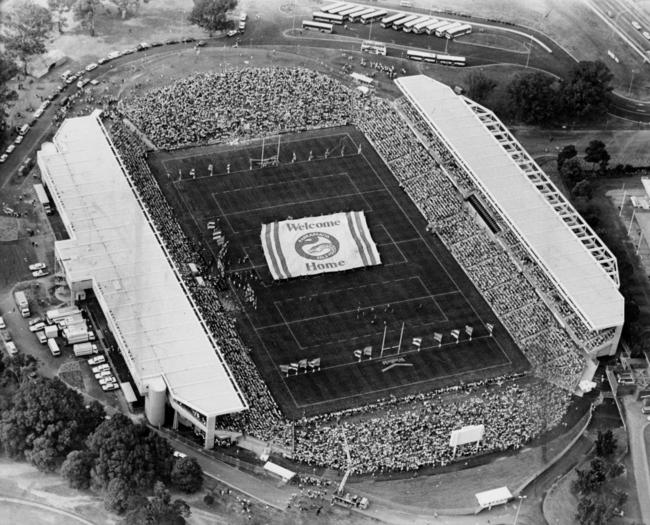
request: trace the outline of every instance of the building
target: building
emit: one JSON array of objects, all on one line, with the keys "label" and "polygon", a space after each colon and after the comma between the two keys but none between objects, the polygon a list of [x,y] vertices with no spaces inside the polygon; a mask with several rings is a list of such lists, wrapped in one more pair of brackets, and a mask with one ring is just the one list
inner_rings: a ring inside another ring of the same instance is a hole
[{"label": "building", "polygon": [[[467,201],[474,196],[485,203],[511,231],[560,297],[571,307],[572,323],[566,322],[567,314],[552,310],[551,301],[545,301],[562,326],[586,354],[588,363],[593,357],[614,354],[618,345],[624,320],[624,300],[618,289],[619,279],[616,258],[498,118],[492,112],[467,98],[456,94],[451,88],[424,75],[397,78],[396,84],[437,139],[452,156],[468,177],[477,191],[460,190]],[[579,341],[577,331],[588,334],[589,345]],[[591,361],[585,370],[595,369]]]},{"label": "building", "polygon": [[155,425],[163,424],[165,405],[169,404],[174,409],[174,427],[180,422],[191,426],[205,438],[205,447],[212,448],[214,441],[216,416],[247,410],[247,403],[206,324],[134,189],[132,182],[99,118],[101,111],[97,110],[88,116],[66,119],[51,142],[43,145],[36,158],[44,181],[70,238],[55,242],[55,254],[58,265],[62,268],[74,299],[82,300],[91,289],[99,303],[140,394],[145,397],[145,411],[150,422]]}]

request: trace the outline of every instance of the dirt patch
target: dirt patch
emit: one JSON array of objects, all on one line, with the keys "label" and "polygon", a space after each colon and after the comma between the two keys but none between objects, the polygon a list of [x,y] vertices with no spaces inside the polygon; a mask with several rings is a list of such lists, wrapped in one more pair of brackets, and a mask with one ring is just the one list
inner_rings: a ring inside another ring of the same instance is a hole
[{"label": "dirt patch", "polygon": [[82,372],[78,361],[72,361],[64,363],[60,368],[58,375],[62,380],[73,388],[81,391],[85,390],[84,376]]}]

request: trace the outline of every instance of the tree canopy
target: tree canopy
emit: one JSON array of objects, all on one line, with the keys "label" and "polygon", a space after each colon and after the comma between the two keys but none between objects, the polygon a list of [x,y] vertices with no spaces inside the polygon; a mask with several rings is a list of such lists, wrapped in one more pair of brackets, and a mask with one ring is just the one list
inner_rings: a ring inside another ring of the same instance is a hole
[{"label": "tree canopy", "polygon": [[137,491],[149,491],[156,481],[168,482],[174,462],[173,450],[167,441],[142,424],[135,424],[127,417],[121,414],[116,414],[108,420],[103,421],[87,439],[87,448],[94,458],[94,462],[91,472],[91,479],[94,486],[105,489],[114,478],[125,480]]},{"label": "tree canopy", "polygon": [[57,379],[38,377],[32,380],[22,382],[11,400],[11,407],[3,412],[0,422],[0,438],[9,457],[26,459],[42,470],[54,470],[70,451],[81,448],[86,438],[95,428],[104,416],[103,408],[94,401],[88,409],[84,404],[82,396]]},{"label": "tree canopy", "polygon": [[561,170],[565,161],[573,158],[577,156],[577,151],[575,145],[565,145],[562,150],[558,153],[557,160],[557,166],[558,170]]},{"label": "tree canopy", "polygon": [[94,462],[93,456],[87,450],[76,450],[69,453],[61,467],[61,476],[68,481],[70,487],[77,489],[88,489],[90,486],[90,472]]},{"label": "tree canopy", "polygon": [[530,74],[518,75],[508,84],[508,92],[512,100],[514,113],[517,119],[530,124],[543,124],[553,121],[560,115],[562,110],[558,91],[554,86],[556,82],[554,78],[541,72],[535,72]]},{"label": "tree canopy", "polygon": [[591,118],[601,115],[607,111],[610,103],[610,94],[613,88],[610,84],[613,76],[608,67],[602,61],[581,61],[573,68],[562,90],[564,108],[569,115],[576,118]]},{"label": "tree canopy", "polygon": [[12,8],[5,16],[2,26],[1,39],[8,53],[18,57],[23,64],[25,75],[27,71],[27,61],[30,56],[44,53],[46,49],[45,45],[47,36],[52,27],[52,14],[47,8],[41,6],[32,0],[25,0],[14,4]]},{"label": "tree canopy", "polygon": [[128,508],[124,520],[124,525],[131,525],[152,524],[161,525],[181,525],[185,523],[185,518],[190,517],[190,508],[184,500],[178,499],[172,501],[170,493],[162,482],[157,482],[155,486],[153,495],[150,499],[142,498],[133,498],[126,503]]},{"label": "tree canopy", "polygon": [[473,100],[480,104],[484,104],[489,96],[497,85],[497,82],[480,71],[472,71],[466,78],[467,86],[467,96]]},{"label": "tree canopy", "polygon": [[203,475],[201,467],[194,457],[183,457],[176,459],[171,474],[171,479],[173,487],[185,493],[194,493],[202,489],[203,483]]},{"label": "tree canopy", "polygon": [[237,6],[237,0],[194,0],[194,5],[188,19],[190,23],[197,25],[209,32],[210,36],[215,31],[231,28],[233,23],[227,17],[228,13],[234,10]]},{"label": "tree canopy", "polygon": [[594,164],[592,165],[599,164],[601,170],[605,170],[610,159],[610,156],[606,149],[605,144],[599,140],[591,140],[585,151],[585,161]]},{"label": "tree canopy", "polygon": [[74,5],[73,11],[75,19],[81,22],[82,27],[86,28],[89,32],[90,36],[95,36],[95,17],[101,5],[101,0],[77,0]]}]

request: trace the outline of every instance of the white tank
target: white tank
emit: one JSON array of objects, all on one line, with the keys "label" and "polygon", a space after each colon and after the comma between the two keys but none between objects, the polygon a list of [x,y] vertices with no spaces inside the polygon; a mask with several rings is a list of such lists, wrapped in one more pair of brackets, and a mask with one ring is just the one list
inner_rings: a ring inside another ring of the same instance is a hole
[{"label": "white tank", "polygon": [[166,393],[166,387],[165,383],[161,377],[159,377],[149,381],[147,384],[147,391],[145,401],[145,413],[148,420],[153,426],[160,426],[164,424],[165,415]]}]

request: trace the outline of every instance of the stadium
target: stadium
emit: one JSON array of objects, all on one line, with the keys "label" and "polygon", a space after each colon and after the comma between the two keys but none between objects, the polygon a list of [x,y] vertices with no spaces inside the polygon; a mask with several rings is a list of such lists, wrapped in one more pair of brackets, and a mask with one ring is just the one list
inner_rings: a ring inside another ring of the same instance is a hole
[{"label": "stadium", "polygon": [[[476,424],[485,426],[478,453],[516,449],[559,424],[574,396],[590,390],[598,356],[614,354],[621,333],[624,312],[615,257],[493,113],[424,74],[396,79],[401,96],[391,101],[366,95],[330,77],[304,68],[248,68],[213,74],[200,74],[123,101],[114,109],[64,121],[55,137],[37,153],[42,177],[70,238],[55,243],[56,258],[76,301],[96,297],[152,424],[193,429],[207,449],[225,437],[253,436],[267,443],[270,450],[304,463],[364,474],[445,465],[454,460],[448,437],[455,430]],[[477,453],[461,447],[460,456]]]}]

